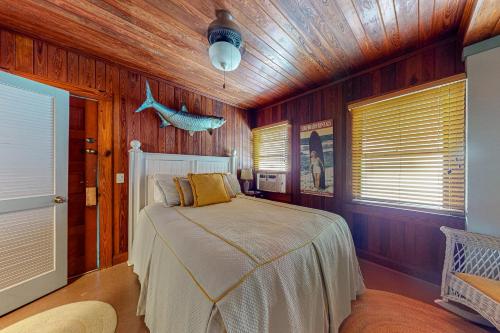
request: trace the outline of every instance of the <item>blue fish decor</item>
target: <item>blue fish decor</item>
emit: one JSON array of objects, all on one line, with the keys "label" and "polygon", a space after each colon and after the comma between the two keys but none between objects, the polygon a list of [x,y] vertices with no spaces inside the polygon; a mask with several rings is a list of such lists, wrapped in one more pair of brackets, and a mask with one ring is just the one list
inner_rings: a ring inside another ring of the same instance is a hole
[{"label": "blue fish decor", "polygon": [[146,99],[144,102],[135,112],[140,112],[151,107],[155,110],[161,121],[160,129],[171,125],[177,128],[187,130],[192,137],[195,131],[206,131],[211,135],[213,130],[220,127],[225,123],[225,119],[221,117],[195,114],[189,113],[184,103],[179,112],[163,105],[155,100],[150,89],[149,83],[146,80]]}]

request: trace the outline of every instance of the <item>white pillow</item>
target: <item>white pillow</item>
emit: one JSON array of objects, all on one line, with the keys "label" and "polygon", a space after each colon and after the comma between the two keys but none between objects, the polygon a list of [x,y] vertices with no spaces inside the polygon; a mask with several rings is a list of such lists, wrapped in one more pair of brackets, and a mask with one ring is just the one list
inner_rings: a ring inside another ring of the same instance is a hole
[{"label": "white pillow", "polygon": [[222,175],[223,177],[224,185],[229,196],[232,198],[236,197],[237,195],[234,191],[230,183],[229,178],[229,174],[224,174]]},{"label": "white pillow", "polygon": [[227,176],[227,178],[232,189],[235,195],[242,194],[241,187],[236,175],[234,174],[228,173]]},{"label": "white pillow", "polygon": [[155,174],[154,177],[155,181],[161,190],[164,197],[164,201],[165,205],[170,207],[173,206],[180,205],[180,198],[177,190],[175,184],[174,179],[175,175],[161,174]]},{"label": "white pillow", "polygon": [[147,177],[148,187],[150,191],[147,195],[148,195],[148,199],[151,204],[151,199],[153,203],[165,203],[165,197],[162,190],[159,185],[156,181],[154,177],[154,176],[151,175]]}]

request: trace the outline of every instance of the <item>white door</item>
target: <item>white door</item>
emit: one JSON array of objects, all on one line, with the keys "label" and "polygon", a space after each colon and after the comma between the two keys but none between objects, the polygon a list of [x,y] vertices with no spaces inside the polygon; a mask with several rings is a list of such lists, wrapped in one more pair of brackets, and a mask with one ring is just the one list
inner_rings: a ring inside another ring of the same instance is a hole
[{"label": "white door", "polygon": [[67,195],[68,133],[69,95],[66,91],[12,75],[0,71],[0,315],[10,311],[65,285],[67,280],[67,206],[65,199]]}]

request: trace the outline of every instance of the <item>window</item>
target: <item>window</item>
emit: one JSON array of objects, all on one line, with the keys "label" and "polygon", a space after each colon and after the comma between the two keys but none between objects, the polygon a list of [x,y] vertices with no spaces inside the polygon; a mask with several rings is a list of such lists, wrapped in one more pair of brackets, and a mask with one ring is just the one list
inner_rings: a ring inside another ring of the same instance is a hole
[{"label": "window", "polygon": [[351,105],[352,123],[352,189],[353,199],[365,201],[459,212],[464,212],[464,199],[465,99],[465,79],[371,103],[357,106]]},{"label": "window", "polygon": [[265,171],[288,172],[289,157],[289,123],[279,123],[268,126],[260,127],[252,130],[253,136],[253,157],[254,169],[258,171]]}]

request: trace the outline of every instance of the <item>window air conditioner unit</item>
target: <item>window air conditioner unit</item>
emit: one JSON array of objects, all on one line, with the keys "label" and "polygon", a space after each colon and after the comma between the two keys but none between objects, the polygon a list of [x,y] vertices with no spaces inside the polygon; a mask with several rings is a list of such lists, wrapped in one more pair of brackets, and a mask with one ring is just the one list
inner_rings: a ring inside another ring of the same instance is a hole
[{"label": "window air conditioner unit", "polygon": [[286,191],[286,175],[287,174],[283,173],[261,172],[257,172],[257,183],[256,185],[258,190],[270,192],[274,192],[285,193]]}]

